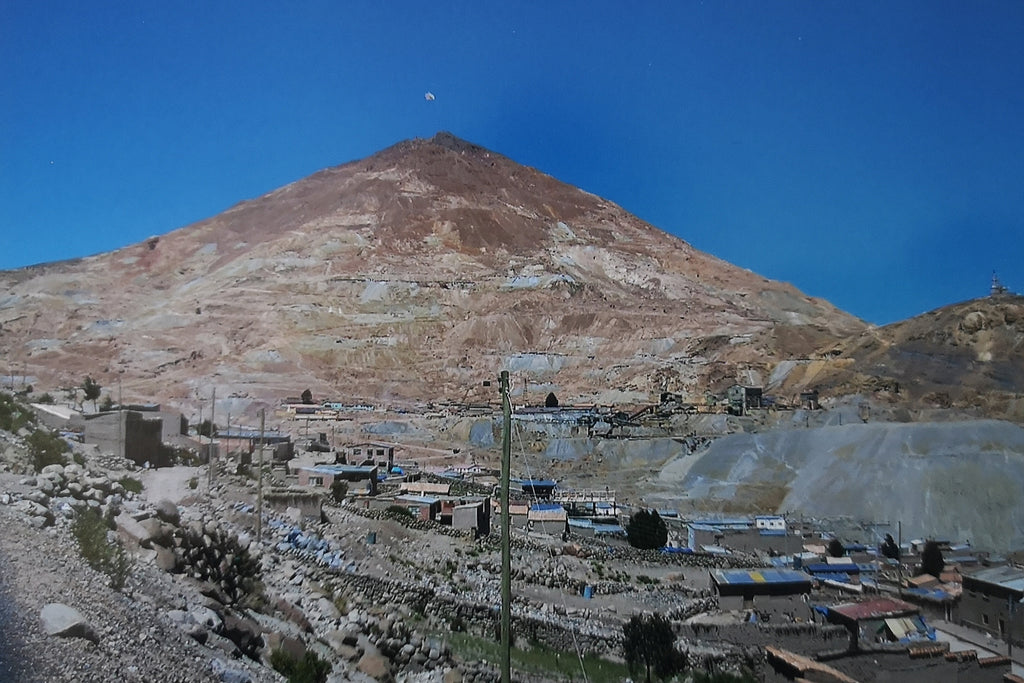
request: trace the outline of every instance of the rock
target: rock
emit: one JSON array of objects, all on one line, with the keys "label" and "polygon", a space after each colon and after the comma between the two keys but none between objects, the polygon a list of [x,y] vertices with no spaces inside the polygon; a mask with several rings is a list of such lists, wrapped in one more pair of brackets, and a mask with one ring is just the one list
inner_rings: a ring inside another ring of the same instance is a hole
[{"label": "rock", "polygon": [[190,619],[189,613],[184,610],[175,609],[167,611],[167,615],[173,623],[180,625],[183,625],[188,623]]},{"label": "rock", "polygon": [[458,669],[453,669],[446,672],[445,673],[442,679],[442,683],[463,683],[464,678],[462,672]]},{"label": "rock", "polygon": [[118,534],[124,539],[135,543],[143,547],[151,547],[152,537],[151,533],[140,523],[135,520],[129,515],[122,513],[117,516],[114,521],[116,525]]},{"label": "rock", "polygon": [[339,611],[332,601],[322,596],[317,602],[317,607],[323,616],[330,620],[336,620],[341,616]]},{"label": "rock", "polygon": [[180,513],[177,506],[171,501],[167,499],[162,499],[156,503],[155,510],[158,517],[163,521],[176,526],[180,524]]},{"label": "rock", "polygon": [[260,650],[263,646],[262,630],[259,624],[250,618],[238,616],[227,612],[223,619],[223,635],[235,643],[242,652],[253,659],[258,659]]},{"label": "rock", "polygon": [[139,525],[147,531],[150,542],[162,545],[169,545],[173,535],[173,527],[157,518],[150,518],[139,522]]},{"label": "rock", "polygon": [[161,545],[153,544],[153,549],[156,551],[155,564],[161,570],[167,572],[174,572],[178,566],[177,558],[172,550]]},{"label": "rock", "polygon": [[54,474],[58,475],[63,478],[64,477],[65,467],[60,464],[51,464],[43,467],[41,471],[41,475],[48,476]]},{"label": "rock", "polygon": [[242,670],[229,667],[226,663],[219,659],[213,659],[211,662],[211,670],[214,676],[224,683],[251,683],[251,676],[246,672]]},{"label": "rock", "polygon": [[50,636],[84,638],[94,643],[98,643],[99,639],[95,631],[80,612],[70,606],[60,603],[49,603],[43,607],[40,615],[44,630]]},{"label": "rock", "polygon": [[34,490],[23,495],[23,500],[28,500],[43,506],[47,506],[50,501],[50,495],[40,490]]},{"label": "rock", "polygon": [[359,660],[356,666],[358,670],[374,679],[376,681],[384,681],[389,682],[394,680],[390,668],[390,663],[385,657],[378,653],[370,652],[366,652]]},{"label": "rock", "polygon": [[221,630],[223,623],[219,615],[213,610],[204,606],[198,606],[189,611],[190,618],[195,622],[214,632],[218,632]]}]

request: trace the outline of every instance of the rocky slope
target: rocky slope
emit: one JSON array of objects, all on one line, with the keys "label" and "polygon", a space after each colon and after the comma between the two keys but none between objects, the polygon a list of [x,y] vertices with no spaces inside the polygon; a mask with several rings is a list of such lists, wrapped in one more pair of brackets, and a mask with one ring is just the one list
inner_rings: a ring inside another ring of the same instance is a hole
[{"label": "rocky slope", "polygon": [[0,325],[13,374],[33,376],[45,386],[78,384],[87,372],[109,388],[120,378],[124,390],[173,404],[194,406],[198,387],[218,386],[236,414],[256,400],[270,400],[311,386],[316,394],[387,403],[481,400],[481,382],[506,367],[514,372],[517,392],[553,390],[572,401],[646,401],[666,390],[702,395],[706,387],[761,380],[781,359],[806,357],[866,328],[861,321],[792,288],[721,261],[636,219],[615,205],[446,133],[430,139],[406,141],[368,158],[323,171],[196,224],[111,253],[0,273]]},{"label": "rocky slope", "polygon": [[830,394],[871,394],[884,399],[888,404],[969,410],[982,415],[1006,417],[1019,422],[1024,419],[1024,297],[1007,293],[946,306],[898,323],[866,330],[823,350],[821,358],[813,362],[784,365],[777,374],[791,384],[814,384]]}]

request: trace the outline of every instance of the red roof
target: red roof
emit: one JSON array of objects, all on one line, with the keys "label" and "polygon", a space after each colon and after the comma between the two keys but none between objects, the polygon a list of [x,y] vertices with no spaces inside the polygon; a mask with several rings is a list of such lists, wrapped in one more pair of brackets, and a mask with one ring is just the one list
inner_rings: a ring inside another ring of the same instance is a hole
[{"label": "red roof", "polygon": [[914,605],[894,598],[880,598],[866,602],[845,604],[829,608],[829,610],[855,621],[867,619],[878,619],[891,617],[909,613],[919,613],[918,608]]}]

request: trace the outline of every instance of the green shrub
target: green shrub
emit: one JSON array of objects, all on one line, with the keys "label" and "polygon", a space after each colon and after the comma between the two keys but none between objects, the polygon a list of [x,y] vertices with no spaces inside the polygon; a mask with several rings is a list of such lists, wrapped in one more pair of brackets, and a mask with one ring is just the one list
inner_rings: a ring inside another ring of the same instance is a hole
[{"label": "green shrub", "polygon": [[338,503],[342,503],[348,491],[348,483],[343,480],[334,480],[331,486],[331,491],[334,501]]},{"label": "green shrub", "polygon": [[198,488],[198,479],[197,477],[193,477],[188,480],[188,487],[193,490]]},{"label": "green shrub", "polygon": [[40,429],[35,429],[26,440],[34,469],[38,472],[48,465],[55,464],[65,465],[67,460],[63,454],[69,450],[69,446],[63,439],[49,431]]},{"label": "green shrub", "polygon": [[629,543],[634,547],[641,549],[657,549],[663,547],[667,541],[667,526],[656,510],[646,510],[642,509],[633,514],[627,523],[626,530]]},{"label": "green shrub", "polygon": [[5,392],[0,392],[0,428],[12,433],[16,432],[23,427],[34,422],[34,416],[30,409],[10,394]]},{"label": "green shrub", "polygon": [[53,396],[49,392],[45,392],[40,396],[36,399],[36,403],[45,404],[53,404],[54,400]]},{"label": "green shrub", "polygon": [[118,480],[122,487],[128,492],[139,494],[143,491],[143,486],[142,482],[134,478],[125,476]]},{"label": "green shrub", "polygon": [[281,648],[271,651],[270,662],[273,669],[285,677],[291,683],[325,683],[332,667],[328,661],[324,660],[311,650],[307,650],[303,658],[299,659],[294,657]]},{"label": "green shrub", "polygon": [[132,570],[133,562],[121,542],[108,539],[109,522],[102,519],[99,514],[90,510],[85,510],[77,516],[72,526],[72,532],[77,542],[81,555],[92,568],[107,575],[110,587],[119,590],[123,587]]}]

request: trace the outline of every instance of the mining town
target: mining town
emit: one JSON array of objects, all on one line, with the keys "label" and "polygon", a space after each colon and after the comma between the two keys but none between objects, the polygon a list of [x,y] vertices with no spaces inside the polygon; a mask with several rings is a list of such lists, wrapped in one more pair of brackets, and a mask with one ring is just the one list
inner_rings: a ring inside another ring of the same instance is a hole
[{"label": "mining town", "polygon": [[[835,406],[814,391],[783,400],[737,384],[694,405],[669,392],[647,406],[560,406],[556,396],[537,397],[539,405],[510,405],[506,418],[496,377],[494,402],[421,406],[419,410],[286,395],[255,421],[221,412],[214,394],[191,416],[147,402],[97,401],[93,380],[53,394],[4,392],[0,428],[0,536],[12,570],[1,577],[12,680],[273,680],[384,681],[493,681],[501,678],[504,642],[513,681],[649,680],[879,682],[909,681],[1019,683],[1024,680],[1024,551],[934,534],[894,519],[710,512],[683,500],[672,506],[644,478],[621,470],[671,441],[675,458],[697,460],[750,420],[798,422],[801,431],[842,418],[866,424],[871,406]],[[603,441],[615,463],[550,456],[560,436]],[[503,579],[510,585],[509,613],[503,622]],[[503,551],[511,558],[503,578]]]}]

